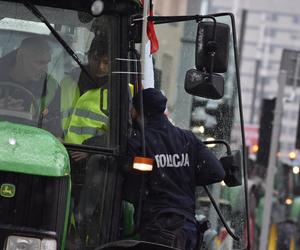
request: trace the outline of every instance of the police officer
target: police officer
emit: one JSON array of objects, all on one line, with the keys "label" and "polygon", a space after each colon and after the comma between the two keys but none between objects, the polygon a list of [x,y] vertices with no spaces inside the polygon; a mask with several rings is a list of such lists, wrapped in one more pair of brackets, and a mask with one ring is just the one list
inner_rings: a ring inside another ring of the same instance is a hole
[{"label": "police officer", "polygon": [[[142,203],[141,226],[139,230],[142,240],[159,243],[183,249],[195,249],[197,242],[197,229],[195,217],[195,187],[198,185],[207,185],[222,181],[225,175],[223,168],[219,161],[197,137],[192,132],[181,129],[173,125],[164,114],[166,106],[167,98],[158,90],[153,88],[149,88],[142,91],[143,99],[143,107],[145,118],[145,126],[146,156],[154,159],[155,165],[153,171],[146,175],[144,198]],[[137,199],[132,195],[139,192],[136,185],[141,179],[139,174],[129,173],[126,177],[124,184],[125,194],[125,199],[134,203],[137,208]],[[131,159],[136,156],[141,156],[142,153],[141,134],[138,128],[128,142],[128,154]],[[132,118],[137,125],[140,121],[140,108],[138,94],[133,97],[133,105]]]}]

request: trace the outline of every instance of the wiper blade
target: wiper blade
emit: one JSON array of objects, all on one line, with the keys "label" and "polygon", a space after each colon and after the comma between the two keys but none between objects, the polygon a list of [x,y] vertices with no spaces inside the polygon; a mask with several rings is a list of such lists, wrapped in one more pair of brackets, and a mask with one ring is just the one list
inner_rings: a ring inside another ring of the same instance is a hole
[{"label": "wiper blade", "polygon": [[238,241],[240,241],[240,237],[234,234],[234,233],[228,225],[226,221],[215,200],[208,189],[207,186],[203,186],[204,189],[212,203],[212,204],[216,211],[221,221],[229,235],[235,240]]},{"label": "wiper blade", "polygon": [[31,2],[27,0],[23,0],[23,3],[26,8],[31,12],[42,22],[46,25],[53,35],[57,40],[64,48],[68,53],[77,63],[81,69],[87,76],[92,82],[97,83],[97,82],[91,75],[86,68],[85,68],[80,60],[76,54],[72,49],[64,40],[58,33],[51,25],[48,21],[43,15]]}]

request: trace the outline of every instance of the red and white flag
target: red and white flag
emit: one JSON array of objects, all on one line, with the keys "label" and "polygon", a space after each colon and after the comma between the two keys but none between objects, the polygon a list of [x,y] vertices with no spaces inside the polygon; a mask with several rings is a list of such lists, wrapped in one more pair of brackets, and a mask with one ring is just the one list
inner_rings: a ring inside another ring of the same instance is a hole
[{"label": "red and white flag", "polygon": [[[153,21],[148,21],[147,24],[147,34],[149,41],[150,39],[151,47],[151,54],[155,53],[159,48],[159,45],[155,30],[154,23]],[[153,6],[151,5],[150,7],[149,16],[153,16]],[[144,0],[140,0],[140,1],[142,5],[144,4]]]}]

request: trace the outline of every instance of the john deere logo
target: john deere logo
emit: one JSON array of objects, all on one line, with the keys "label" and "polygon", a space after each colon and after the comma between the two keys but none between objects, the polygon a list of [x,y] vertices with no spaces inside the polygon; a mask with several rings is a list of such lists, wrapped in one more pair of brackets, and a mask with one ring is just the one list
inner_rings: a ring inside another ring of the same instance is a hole
[{"label": "john deere logo", "polygon": [[2,184],[0,188],[0,196],[8,198],[11,198],[15,196],[15,185],[11,184]]}]

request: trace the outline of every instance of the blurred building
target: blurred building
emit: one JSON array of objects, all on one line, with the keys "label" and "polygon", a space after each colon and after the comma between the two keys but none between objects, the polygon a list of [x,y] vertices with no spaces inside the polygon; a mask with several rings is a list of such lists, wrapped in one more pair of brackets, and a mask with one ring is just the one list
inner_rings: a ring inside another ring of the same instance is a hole
[{"label": "blurred building", "polygon": [[[162,24],[157,26],[156,29],[157,35],[159,40],[160,52],[155,58],[155,67],[161,69],[160,85],[162,89],[168,97],[168,108],[170,112],[172,112],[174,104],[177,94],[177,79],[178,75],[176,74],[178,67],[179,61],[178,63],[181,47],[181,43],[170,43],[168,38],[172,38],[172,40],[179,41],[182,36],[183,30],[183,25],[178,23],[174,23],[172,24]],[[187,9],[187,0],[158,0],[154,2],[154,10],[156,15],[168,16],[182,15],[186,15]],[[168,36],[165,35],[167,31]]]},{"label": "blurred building", "polygon": [[[258,124],[260,119],[260,115],[262,99],[275,97],[277,93],[278,77],[281,57],[283,49],[300,50],[300,2],[294,1],[267,0],[263,1],[211,0],[208,8],[210,13],[217,12],[234,12],[236,15],[238,31],[239,34],[242,28],[244,29],[243,47],[241,55],[241,78],[244,114],[245,122],[249,124]],[[296,132],[297,120],[299,108],[300,93],[299,86],[295,91],[292,86],[287,86],[285,90],[287,97],[294,97],[294,99],[284,103],[284,109],[281,126],[280,149],[282,157],[287,157],[288,152],[295,149]],[[242,13],[244,13],[245,20],[245,27],[240,27],[241,22]]]},{"label": "blurred building", "polygon": [[[234,12],[236,19],[236,23],[238,35],[238,39],[241,39],[242,28],[244,32],[241,54],[240,68],[242,89],[243,105],[245,123],[251,126],[259,124],[262,101],[265,98],[272,98],[276,96],[278,83],[277,80],[279,71],[281,56],[283,49],[300,50],[300,2],[296,1],[270,0],[261,1],[257,0],[185,0],[155,0],[155,13],[161,15],[179,15],[222,12]],[[161,87],[165,91],[169,98],[169,107],[171,112],[175,102],[178,90],[176,81],[179,81],[177,73],[178,67],[178,53],[180,53],[180,44],[170,45],[167,41],[159,39],[160,48],[163,53],[156,58],[157,67],[162,70],[161,83]],[[281,127],[280,148],[281,156],[286,157],[288,152],[295,149],[296,130],[299,108],[300,93],[299,86],[296,90],[291,86],[287,86],[285,90],[287,97],[295,97],[289,102],[285,102]],[[184,26],[180,24],[168,24],[163,28],[159,28],[158,37],[160,32],[168,32],[168,37],[174,37],[174,40],[182,39]],[[197,1],[199,7],[195,8],[188,8],[188,6],[195,5]],[[241,28],[242,18],[246,24]]]}]

